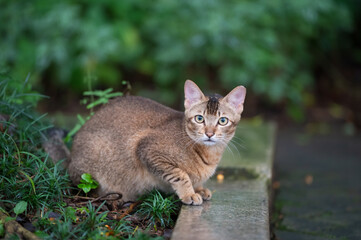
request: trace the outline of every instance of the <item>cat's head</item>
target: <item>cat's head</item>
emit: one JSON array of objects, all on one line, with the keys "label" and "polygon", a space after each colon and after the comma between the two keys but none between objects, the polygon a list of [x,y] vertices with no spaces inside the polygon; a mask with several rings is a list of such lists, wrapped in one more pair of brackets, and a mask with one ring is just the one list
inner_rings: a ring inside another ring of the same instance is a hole
[{"label": "cat's head", "polygon": [[217,144],[221,144],[225,145],[234,135],[238,123],[240,119],[246,94],[246,88],[242,86],[239,86],[233,89],[229,94],[224,97],[219,95],[205,96],[196,84],[190,80],[186,80],[184,88],[185,96],[185,119],[186,123],[185,125],[186,131],[190,138],[191,138],[198,143],[210,146]]}]

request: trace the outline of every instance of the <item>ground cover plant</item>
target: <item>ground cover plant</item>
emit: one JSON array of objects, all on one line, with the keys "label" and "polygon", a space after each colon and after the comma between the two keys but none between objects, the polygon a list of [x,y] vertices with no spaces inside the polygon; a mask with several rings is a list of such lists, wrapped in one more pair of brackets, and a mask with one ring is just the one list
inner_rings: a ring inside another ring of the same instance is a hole
[{"label": "ground cover plant", "polygon": [[159,238],[163,233],[164,229],[172,227],[180,205],[172,196],[167,196],[156,191],[152,192],[135,203],[120,203],[121,194],[113,194],[97,197],[91,195],[88,190],[96,187],[95,181],[88,175],[84,174],[84,184],[78,188],[72,185],[66,172],[61,166],[61,162],[54,164],[43,149],[41,143],[47,139],[47,131],[53,127],[46,119],[46,115],[39,116],[34,112],[34,108],[41,95],[28,91],[25,86],[14,89],[9,88],[9,78],[1,75],[0,87],[0,238],[13,239],[133,239],[148,239]]}]

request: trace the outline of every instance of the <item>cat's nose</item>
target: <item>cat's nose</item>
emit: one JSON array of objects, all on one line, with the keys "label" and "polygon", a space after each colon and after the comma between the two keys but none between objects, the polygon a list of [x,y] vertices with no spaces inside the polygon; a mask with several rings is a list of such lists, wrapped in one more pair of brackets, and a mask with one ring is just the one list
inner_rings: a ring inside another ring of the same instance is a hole
[{"label": "cat's nose", "polygon": [[206,132],[205,135],[210,138],[213,136],[214,136],[215,133],[213,132]]}]

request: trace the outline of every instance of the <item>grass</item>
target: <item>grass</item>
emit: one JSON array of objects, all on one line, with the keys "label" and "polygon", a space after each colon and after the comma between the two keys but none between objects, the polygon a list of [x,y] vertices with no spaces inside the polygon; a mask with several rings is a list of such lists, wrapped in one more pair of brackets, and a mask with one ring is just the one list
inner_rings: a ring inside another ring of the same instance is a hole
[{"label": "grass", "polygon": [[1,82],[0,86],[2,90],[0,93],[0,113],[7,118],[0,121],[1,130],[0,135],[0,198],[2,203],[6,206],[10,206],[21,201],[27,201],[30,210],[34,210],[40,207],[55,208],[62,199],[65,192],[69,190],[70,186],[70,182],[66,173],[60,169],[59,165],[53,165],[47,155],[41,148],[41,142],[45,137],[45,131],[52,126],[43,120],[44,115],[38,116],[32,112],[32,103],[22,103],[22,97],[28,97],[28,95],[14,92],[8,95],[6,89],[6,82]]},{"label": "grass", "polygon": [[152,226],[156,232],[157,230],[157,226],[162,228],[169,227],[173,227],[174,223],[172,216],[176,215],[179,209],[179,199],[174,199],[173,195],[169,196],[165,196],[161,193],[156,190],[154,190],[142,198],[142,203],[141,203],[137,212],[143,217],[147,219],[149,223],[148,226]]},{"label": "grass", "polygon": [[[0,80],[0,210],[7,212],[12,217],[21,216],[33,224],[36,229],[35,234],[43,239],[162,239],[158,236],[163,229],[174,225],[174,219],[179,209],[179,205],[173,196],[164,196],[156,190],[142,197],[134,215],[128,215],[121,219],[113,219],[106,202],[98,203],[88,203],[84,206],[80,207],[71,204],[71,199],[81,194],[81,190],[72,186],[66,171],[60,167],[61,162],[54,165],[40,144],[46,139],[46,131],[52,127],[43,115],[35,114],[34,109],[37,101],[41,95],[25,93],[18,90],[12,90],[8,88],[8,79]],[[0,220],[0,238],[5,237],[4,224]],[[18,239],[14,234],[9,238]]]},{"label": "grass", "polygon": [[[134,231],[133,227],[129,225],[129,222],[123,220],[119,221],[111,220],[107,218],[107,211],[101,211],[101,209],[104,204],[104,202],[96,208],[90,203],[85,207],[76,209],[70,208],[63,208],[59,215],[59,218],[51,218],[49,215],[42,218],[35,222],[38,229],[42,230],[38,234],[44,239],[111,239],[120,239],[128,237]],[[70,212],[69,209],[73,209]]]}]

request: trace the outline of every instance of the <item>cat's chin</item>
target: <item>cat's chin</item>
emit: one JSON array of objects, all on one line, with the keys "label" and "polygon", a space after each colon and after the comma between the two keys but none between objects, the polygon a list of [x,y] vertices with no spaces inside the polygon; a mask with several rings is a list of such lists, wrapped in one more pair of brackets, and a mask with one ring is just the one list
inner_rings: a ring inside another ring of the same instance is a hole
[{"label": "cat's chin", "polygon": [[216,144],[216,142],[211,140],[206,140],[202,141],[204,145],[208,146],[212,146]]}]

